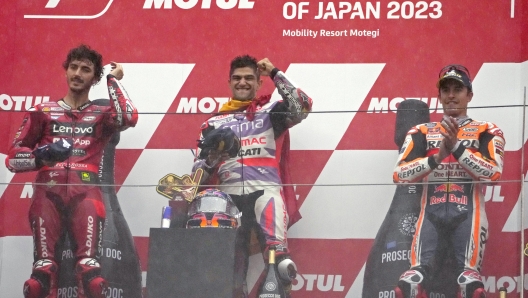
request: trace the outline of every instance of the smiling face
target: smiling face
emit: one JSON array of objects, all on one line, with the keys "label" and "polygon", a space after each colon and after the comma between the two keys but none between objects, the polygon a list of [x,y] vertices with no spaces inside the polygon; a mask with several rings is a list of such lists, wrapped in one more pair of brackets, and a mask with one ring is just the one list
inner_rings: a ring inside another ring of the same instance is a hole
[{"label": "smiling face", "polygon": [[235,68],[228,81],[232,92],[232,98],[237,100],[244,101],[251,100],[256,97],[256,92],[260,89],[262,82],[255,72],[255,70],[250,67],[243,67],[239,68]]},{"label": "smiling face", "polygon": [[453,79],[446,79],[440,84],[439,89],[439,99],[442,104],[444,113],[445,115],[450,116],[457,118],[463,116],[467,116],[467,107],[473,96],[473,92],[469,91],[469,89],[461,82],[457,80]]},{"label": "smiling face", "polygon": [[66,75],[67,81],[70,91],[75,93],[79,93],[88,92],[92,86],[96,81],[93,63],[87,60],[72,60],[69,64],[66,70]]}]

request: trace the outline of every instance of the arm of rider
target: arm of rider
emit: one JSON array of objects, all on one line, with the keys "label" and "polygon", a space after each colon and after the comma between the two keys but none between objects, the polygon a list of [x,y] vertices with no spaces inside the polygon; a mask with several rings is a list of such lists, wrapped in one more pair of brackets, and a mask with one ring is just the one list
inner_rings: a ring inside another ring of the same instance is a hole
[{"label": "arm of rider", "polygon": [[260,75],[269,76],[270,76],[273,69],[275,68],[268,58],[263,58],[265,59],[260,60],[257,64],[260,74]]},{"label": "arm of rider", "polygon": [[458,135],[459,127],[458,123],[455,118],[448,116],[442,120],[441,124],[444,129],[440,131],[444,138],[441,142],[440,149],[438,153],[434,155],[435,160],[437,163],[441,163],[443,159],[449,156],[456,148],[455,148],[458,142]]},{"label": "arm of rider", "polygon": [[274,65],[270,62],[268,58],[264,58],[257,63],[261,75],[270,76],[273,80],[279,93],[287,105],[289,112],[288,118],[289,126],[290,127],[300,122],[307,117],[312,108],[312,100],[308,95],[289,80],[283,72],[274,67]]},{"label": "arm of rider", "polygon": [[124,71],[122,65],[116,62],[112,61],[111,64],[111,69],[110,74],[117,78],[119,80],[121,80],[124,76]]},{"label": "arm of rider", "polygon": [[212,149],[209,152],[208,157],[207,155],[206,163],[209,167],[213,168],[230,158],[229,153],[226,151],[220,151]]}]

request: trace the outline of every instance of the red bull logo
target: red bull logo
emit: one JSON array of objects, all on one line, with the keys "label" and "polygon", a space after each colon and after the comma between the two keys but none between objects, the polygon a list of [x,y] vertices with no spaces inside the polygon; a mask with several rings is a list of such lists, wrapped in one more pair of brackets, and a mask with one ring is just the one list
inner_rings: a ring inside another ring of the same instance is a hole
[{"label": "red bull logo", "polygon": [[447,192],[447,184],[442,184],[437,186],[436,186],[434,190],[434,193],[441,192]]},{"label": "red bull logo", "polygon": [[467,205],[468,199],[467,201],[467,196],[458,197],[453,194],[450,194],[449,197],[449,202],[463,205]]},{"label": "red bull logo", "polygon": [[464,192],[464,188],[461,186],[457,184],[449,184],[448,191],[451,192],[457,191],[460,192]]},{"label": "red bull logo", "polygon": [[447,184],[442,184],[435,187],[434,192],[434,193],[441,192],[452,192],[456,191],[464,193],[464,188],[458,184],[446,183]]},{"label": "red bull logo", "polygon": [[441,197],[438,197],[432,196],[430,200],[430,205],[432,205],[444,203],[446,202],[446,195],[445,195]]}]

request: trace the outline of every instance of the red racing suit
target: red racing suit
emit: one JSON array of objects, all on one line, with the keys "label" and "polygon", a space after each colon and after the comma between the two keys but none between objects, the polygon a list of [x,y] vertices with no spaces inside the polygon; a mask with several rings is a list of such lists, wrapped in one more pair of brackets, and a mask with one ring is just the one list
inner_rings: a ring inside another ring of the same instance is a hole
[{"label": "red racing suit", "polygon": [[417,223],[411,253],[411,268],[423,267],[426,275],[430,269],[436,249],[440,241],[447,241],[453,246],[457,265],[457,275],[466,270],[480,271],[486,242],[488,238],[488,227],[482,190],[482,183],[491,183],[499,180],[502,173],[505,141],[502,131],[493,123],[466,118],[458,120],[459,124],[458,141],[451,154],[438,165],[432,155],[437,153],[443,137],[439,132],[444,129],[439,122],[421,124],[412,128],[408,133],[399,155],[393,178],[395,183],[409,183],[422,181],[425,183],[421,199],[421,210]]},{"label": "red racing suit", "polygon": [[[105,106],[94,105],[91,101],[74,110],[61,99],[57,102],[47,102],[36,105],[26,114],[6,157],[6,167],[13,172],[38,171],[34,186],[34,191],[29,212],[29,219],[34,239],[34,261],[45,259],[54,261],[56,245],[65,229],[69,230],[74,239],[76,250],[74,251],[77,261],[88,258],[93,259],[98,257],[102,249],[101,243],[105,212],[101,191],[98,185],[98,172],[104,148],[114,132],[135,126],[138,118],[136,109],[118,80],[112,75],[107,75],[107,86],[112,104]],[[38,162],[32,152],[36,147],[56,142],[62,138],[73,139],[72,155],[65,161],[58,163],[52,167],[44,166]]]}]

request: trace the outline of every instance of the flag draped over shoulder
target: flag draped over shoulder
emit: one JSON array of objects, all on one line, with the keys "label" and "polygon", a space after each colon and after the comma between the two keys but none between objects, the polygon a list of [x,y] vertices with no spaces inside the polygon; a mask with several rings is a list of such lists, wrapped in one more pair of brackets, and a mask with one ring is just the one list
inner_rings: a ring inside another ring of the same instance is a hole
[{"label": "flag draped over shoulder", "polygon": [[[289,170],[290,156],[290,140],[289,131],[287,130],[276,140],[277,148],[280,148],[279,165],[280,177],[283,184],[283,191],[284,201],[289,218],[289,222],[288,227],[290,227],[301,218],[294,189],[292,184],[291,177]],[[219,111],[220,113],[233,112],[239,112],[246,111],[246,117],[249,121],[253,120],[258,106],[262,106],[268,103],[271,99],[271,95],[265,95],[256,98],[250,101],[242,101],[231,99],[221,107]]]}]

